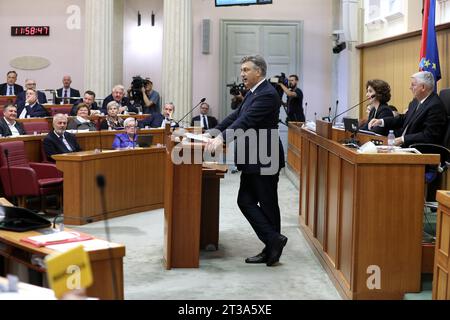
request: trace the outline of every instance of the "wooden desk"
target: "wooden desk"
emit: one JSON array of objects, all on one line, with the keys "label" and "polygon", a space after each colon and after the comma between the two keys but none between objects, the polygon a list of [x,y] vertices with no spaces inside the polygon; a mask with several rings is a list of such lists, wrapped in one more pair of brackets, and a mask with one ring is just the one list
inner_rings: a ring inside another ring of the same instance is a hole
[{"label": "wooden desk", "polygon": [[436,239],[434,267],[433,289],[432,298],[439,300],[450,300],[450,278],[449,274],[450,270],[450,191],[438,191],[436,197],[439,204],[437,214]]},{"label": "wooden desk", "polygon": [[162,208],[164,203],[165,148],[152,147],[154,148],[139,148],[127,150],[104,150],[104,152],[87,151],[53,156],[56,161],[56,167],[64,173],[64,189],[63,193],[64,203],[64,224],[81,225],[95,221],[103,220],[104,218],[99,191],[96,184],[96,176],[100,174],[104,175],[106,182],[105,194],[106,210],[109,218],[140,212]]},{"label": "wooden desk", "polygon": [[[122,130],[113,131],[105,130],[100,131],[76,133],[78,143],[83,150],[89,150],[100,149],[100,138],[101,140],[102,149],[111,149],[114,138],[116,134],[126,132]],[[27,158],[30,162],[42,162],[42,156],[41,152],[42,144],[42,140],[45,138],[46,134],[41,134],[37,135],[25,135],[14,137],[0,137],[0,143],[10,141],[24,141]],[[164,129],[140,129],[138,134],[152,134],[154,137],[153,144],[164,144],[163,135]],[[22,121],[32,120],[37,122],[38,118],[34,119],[22,119]],[[42,117],[38,120],[42,122]]]},{"label": "wooden desk", "polygon": [[[23,238],[41,234],[37,231],[22,232],[22,233],[0,230],[0,254],[4,259],[4,264],[3,268],[5,273],[9,273],[9,264],[14,262],[24,265],[29,269],[37,271],[41,273],[46,273],[45,269],[31,263],[32,256],[36,256],[43,259],[49,254],[55,253],[55,251],[44,247],[38,248],[26,243],[19,241]],[[112,275],[110,263],[110,254],[109,249],[88,250],[94,281],[93,285],[87,289],[87,295],[93,297],[97,297],[101,299],[114,299],[114,293],[112,283]],[[124,299],[123,278],[123,258],[125,255],[125,245],[111,243],[111,248],[116,277],[116,281],[118,288],[119,299]],[[0,203],[6,206],[9,202],[2,199]],[[65,230],[70,231],[67,227]]]},{"label": "wooden desk", "polygon": [[[301,229],[338,290],[347,299],[402,299],[405,292],[420,292],[422,226],[424,199],[424,164],[438,164],[440,159],[439,155],[391,154],[360,154],[336,142],[319,136],[305,129],[301,129],[301,155],[300,220]],[[367,285],[367,281],[373,272],[371,268],[379,268],[380,272],[381,287],[370,290]]]}]

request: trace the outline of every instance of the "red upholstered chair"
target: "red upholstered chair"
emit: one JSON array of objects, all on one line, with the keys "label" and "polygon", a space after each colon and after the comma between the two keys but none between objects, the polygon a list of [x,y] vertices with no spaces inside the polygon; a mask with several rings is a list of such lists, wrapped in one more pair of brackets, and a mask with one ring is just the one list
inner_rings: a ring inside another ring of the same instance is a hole
[{"label": "red upholstered chair", "polygon": [[[62,173],[56,169],[55,164],[27,162],[26,155],[23,141],[14,141],[8,142],[0,143],[0,157],[1,161],[0,168],[0,177],[6,197],[19,197],[19,206],[26,207],[26,196],[36,196],[40,197],[41,203],[41,210],[45,208],[45,196],[51,194],[57,194],[60,201],[61,198],[63,183]],[[63,202],[59,201],[60,205]]]},{"label": "red upholstered chair", "polygon": [[38,134],[43,133],[47,133],[50,131],[48,123],[46,119],[45,121],[36,121],[24,122],[22,123],[24,127],[25,132],[29,135],[33,135],[35,131]]},{"label": "red upholstered chair", "polygon": [[67,106],[66,104],[66,106],[56,107],[52,107],[51,110],[51,116],[53,116],[59,113],[65,114],[69,115],[71,111],[72,107],[72,105]]}]

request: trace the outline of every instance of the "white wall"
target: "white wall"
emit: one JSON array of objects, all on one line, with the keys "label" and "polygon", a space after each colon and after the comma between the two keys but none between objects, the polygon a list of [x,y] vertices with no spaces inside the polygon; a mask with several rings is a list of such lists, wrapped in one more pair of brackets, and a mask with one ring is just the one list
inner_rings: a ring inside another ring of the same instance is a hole
[{"label": "white wall", "polygon": [[[39,56],[50,60],[50,64],[46,69],[32,71],[14,69],[19,73],[17,83],[23,85],[26,78],[36,79],[38,88],[58,88],[62,86],[62,78],[64,74],[71,74],[73,82],[72,87],[82,90],[84,73],[83,69],[84,57],[84,0],[34,0],[12,1],[0,0],[0,40],[1,46],[0,83],[6,82],[6,72],[13,69],[10,65],[10,61],[19,56]],[[50,37],[10,37],[10,27],[18,25],[27,26],[50,26]],[[78,5],[81,10],[81,28],[77,30],[69,30],[65,24],[69,16],[65,11],[69,5]]]},{"label": "white wall", "polygon": [[[126,0],[124,11],[124,55],[123,78],[124,84],[127,88],[131,83],[132,77],[138,75],[151,78],[156,91],[161,92],[162,62],[163,12],[163,0]],[[152,9],[155,15],[155,26],[151,27],[151,15]],[[141,14],[141,26],[137,27],[137,14],[139,10]]]},{"label": "white wall", "polygon": [[[332,43],[330,37],[332,29],[332,12],[330,0],[277,0],[271,5],[239,7],[216,8],[213,0],[193,0],[193,90],[193,104],[204,96],[210,102],[212,113],[217,116],[220,102],[220,42],[220,19],[288,20],[304,21],[303,30],[302,67],[304,83],[299,84],[304,94],[304,102],[308,102],[308,118],[316,112],[319,116],[327,113],[330,102],[331,80]],[[202,54],[201,35],[202,19],[211,19],[211,53],[207,55]]]}]

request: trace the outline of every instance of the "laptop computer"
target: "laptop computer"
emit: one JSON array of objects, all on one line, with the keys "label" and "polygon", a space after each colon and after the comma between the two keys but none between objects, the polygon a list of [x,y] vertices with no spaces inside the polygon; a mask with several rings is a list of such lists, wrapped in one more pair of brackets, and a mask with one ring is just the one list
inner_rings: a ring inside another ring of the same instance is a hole
[{"label": "laptop computer", "polygon": [[345,131],[351,132],[352,134],[356,134],[358,131],[359,126],[358,119],[354,118],[343,118],[344,125]]},{"label": "laptop computer", "polygon": [[137,140],[137,145],[140,147],[147,148],[152,146],[153,136],[148,134],[146,135],[138,135]]},{"label": "laptop computer", "polygon": [[20,207],[12,207],[0,205],[0,216],[4,216],[0,220],[0,229],[11,231],[20,232],[28,231],[37,229],[50,227],[51,223],[46,219],[42,217],[28,209]]}]

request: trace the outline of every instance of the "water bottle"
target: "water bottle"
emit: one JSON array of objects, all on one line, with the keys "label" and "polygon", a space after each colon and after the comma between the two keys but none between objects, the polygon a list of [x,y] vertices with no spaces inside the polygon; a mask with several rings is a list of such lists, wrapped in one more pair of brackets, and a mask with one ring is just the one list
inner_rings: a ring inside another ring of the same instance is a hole
[{"label": "water bottle", "polygon": [[389,149],[392,150],[394,146],[394,142],[395,138],[394,132],[393,130],[389,130],[389,133],[387,137]]}]

